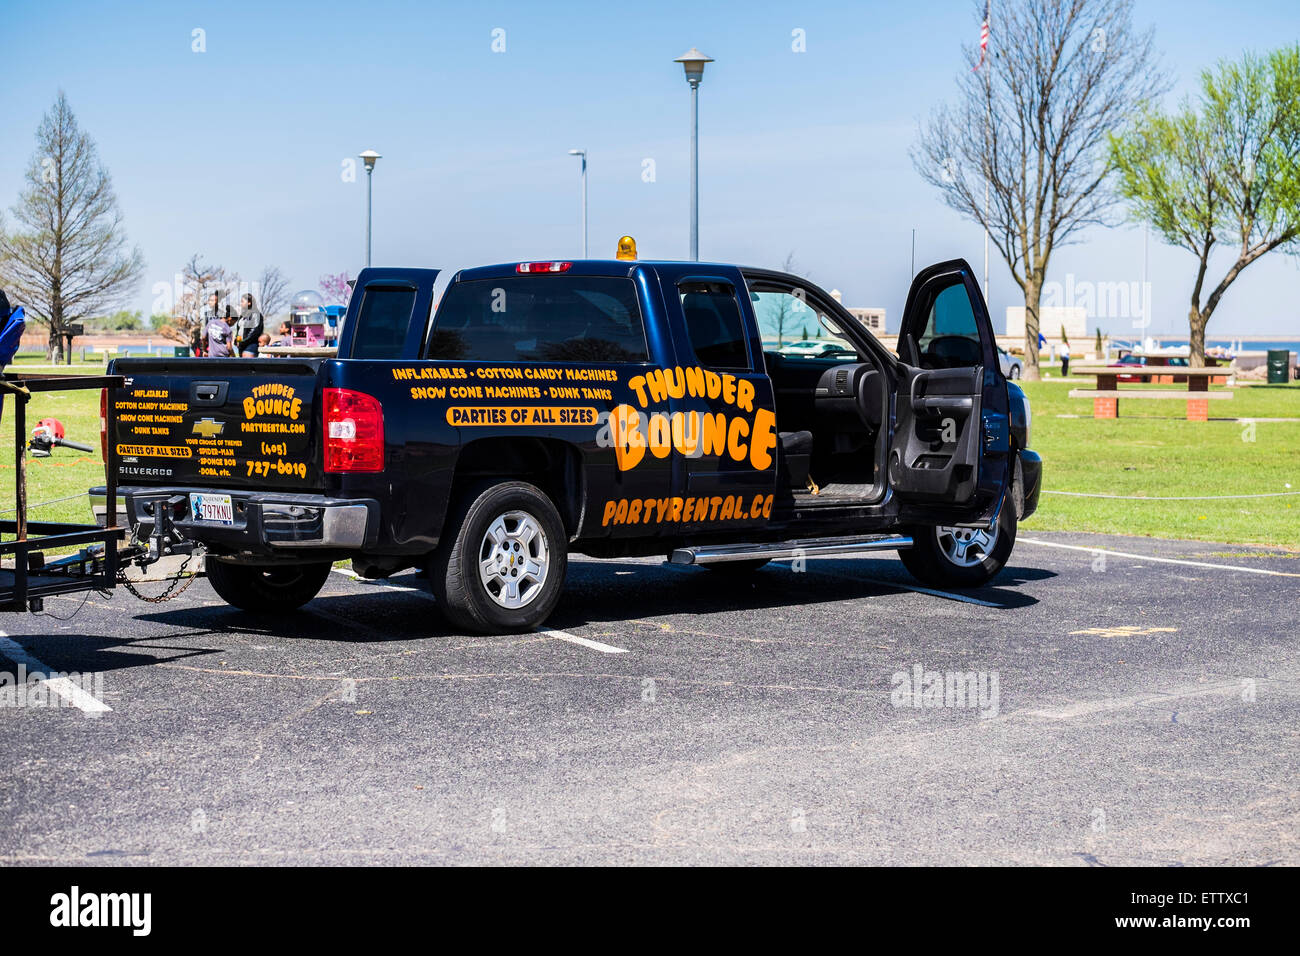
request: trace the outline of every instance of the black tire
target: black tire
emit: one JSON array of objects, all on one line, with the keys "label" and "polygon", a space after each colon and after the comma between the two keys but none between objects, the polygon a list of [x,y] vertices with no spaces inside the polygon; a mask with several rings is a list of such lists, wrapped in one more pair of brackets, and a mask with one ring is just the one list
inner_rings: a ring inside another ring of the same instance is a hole
[{"label": "black tire", "polygon": [[[442,541],[430,560],[429,573],[432,590],[448,621],[457,628],[476,633],[500,634],[534,630],[550,616],[561,595],[567,570],[567,535],[559,514],[549,497],[535,486],[518,480],[478,487],[463,495],[448,517]],[[505,544],[489,539],[489,531],[500,519]],[[523,518],[532,520],[533,537],[522,540],[529,530]],[[483,563],[491,561],[495,569],[489,573],[482,572]]]},{"label": "black tire", "polygon": [[755,559],[704,564],[700,566],[709,570],[717,572],[727,577],[744,577],[755,572],[768,564],[770,559],[764,558],[762,559]]},{"label": "black tire", "polygon": [[1021,379],[1021,367],[1018,365],[1012,365],[1010,369],[1010,374],[1008,377],[1013,380]]},{"label": "black tire", "polygon": [[290,565],[254,566],[235,564],[209,557],[205,564],[205,572],[209,582],[218,595],[232,606],[255,613],[283,613],[295,610],[313,599],[325,584],[332,567],[331,562],[319,562]]},{"label": "black tire", "polygon": [[[974,588],[986,584],[1002,570],[1009,558],[1015,543],[1017,524],[1014,502],[1006,501],[1002,508],[996,533],[986,551],[978,542],[979,532],[974,529],[950,529],[922,526],[911,529],[914,546],[899,552],[903,564],[918,581],[929,586],[952,589]],[[969,535],[975,539],[966,543],[969,565],[958,563],[950,554],[960,554],[963,544],[953,539]]]}]

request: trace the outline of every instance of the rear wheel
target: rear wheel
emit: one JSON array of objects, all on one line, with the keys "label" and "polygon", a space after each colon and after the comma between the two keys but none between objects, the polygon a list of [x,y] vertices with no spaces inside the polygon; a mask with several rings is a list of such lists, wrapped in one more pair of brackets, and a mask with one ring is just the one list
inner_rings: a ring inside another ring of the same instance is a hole
[{"label": "rear wheel", "polygon": [[253,566],[234,564],[209,557],[205,564],[205,572],[209,582],[218,595],[230,605],[252,612],[263,613],[283,613],[297,609],[315,597],[328,578],[332,566],[330,562],[318,562],[293,565]]},{"label": "rear wheel", "polygon": [[1009,558],[1016,538],[1017,522],[1013,503],[1007,500],[1002,509],[997,523],[992,530],[942,526],[913,528],[914,547],[900,551],[900,558],[910,573],[921,582],[932,586],[950,588],[969,588],[984,585],[1000,572]]},{"label": "rear wheel", "polygon": [[549,617],[559,599],[567,569],[567,538],[562,521],[551,499],[534,485],[515,481],[480,487],[461,498],[459,507],[449,517],[446,536],[430,562],[430,583],[449,623],[466,630],[483,633],[509,633],[534,629]]}]

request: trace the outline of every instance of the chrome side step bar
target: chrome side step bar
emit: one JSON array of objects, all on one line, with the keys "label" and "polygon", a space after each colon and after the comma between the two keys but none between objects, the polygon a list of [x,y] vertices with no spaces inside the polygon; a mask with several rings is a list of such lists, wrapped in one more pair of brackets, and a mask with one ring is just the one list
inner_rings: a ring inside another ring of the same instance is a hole
[{"label": "chrome side step bar", "polygon": [[878,535],[861,538],[825,538],[800,541],[694,546],[675,549],[670,556],[670,564],[697,565],[758,559],[787,560],[802,558],[856,555],[879,551],[898,550],[912,547],[913,539],[907,536]]}]

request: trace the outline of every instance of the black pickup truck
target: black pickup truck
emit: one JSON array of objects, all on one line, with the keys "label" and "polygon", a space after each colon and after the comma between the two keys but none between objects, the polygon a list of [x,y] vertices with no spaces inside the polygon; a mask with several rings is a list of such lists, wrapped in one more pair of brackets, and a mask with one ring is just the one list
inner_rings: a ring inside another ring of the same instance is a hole
[{"label": "black pickup truck", "polygon": [[[708,263],[596,260],[512,263],[460,271],[435,298],[436,270],[366,268],[356,282],[335,357],[234,359],[142,358],[114,362],[126,384],[103,403],[106,456],[123,494],[132,532],[156,554],[203,545],[209,582],[225,601],[250,611],[283,612],[313,599],[340,558],[371,579],[414,567],[425,572],[448,620],[468,631],[506,632],[538,627],[557,605],[571,551],[598,557],[662,555],[676,563],[746,574],[770,561],[893,549],[924,584],[956,588],[982,585],[1002,569],[1012,551],[1018,522],[1037,507],[1042,459],[1030,449],[1030,409],[1022,391],[1003,377],[986,306],[966,261],[937,263],[918,274],[907,297],[896,357],[831,296],[798,277],[774,271]],[[809,357],[764,350],[760,320],[793,312],[802,326],[819,323],[846,344],[828,355]]]}]

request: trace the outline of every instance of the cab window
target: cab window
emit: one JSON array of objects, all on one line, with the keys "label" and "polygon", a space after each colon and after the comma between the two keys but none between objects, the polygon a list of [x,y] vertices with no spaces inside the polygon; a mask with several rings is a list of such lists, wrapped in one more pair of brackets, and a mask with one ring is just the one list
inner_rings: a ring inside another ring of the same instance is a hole
[{"label": "cab window", "polygon": [[645,362],[649,357],[635,285],[629,278],[567,275],[539,275],[465,281],[451,284],[439,306],[426,352],[429,359],[505,362],[614,363]]},{"label": "cab window", "polygon": [[742,317],[734,288],[726,283],[701,281],[680,283],[678,288],[687,332],[696,358],[702,366],[715,369],[747,370],[751,368],[746,344]]}]

